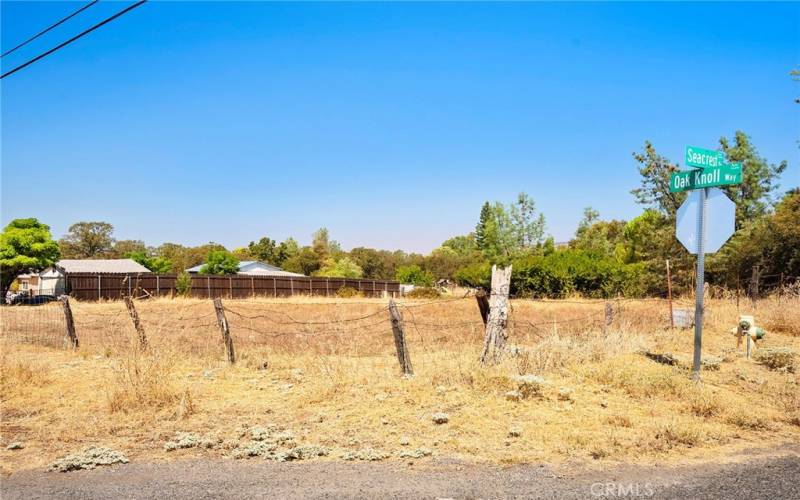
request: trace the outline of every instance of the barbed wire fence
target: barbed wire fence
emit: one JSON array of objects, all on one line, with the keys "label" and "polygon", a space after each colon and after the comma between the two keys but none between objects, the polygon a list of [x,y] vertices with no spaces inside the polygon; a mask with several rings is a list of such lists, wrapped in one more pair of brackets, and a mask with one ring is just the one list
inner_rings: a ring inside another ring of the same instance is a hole
[{"label": "barbed wire fence", "polygon": [[[390,313],[391,305],[365,301],[316,302],[295,304],[302,312],[289,312],[280,304],[243,300],[222,300],[223,319],[216,313],[211,300],[164,302],[144,299],[134,301],[149,344],[156,350],[167,343],[190,355],[219,355],[225,351],[225,329],[240,356],[262,351],[281,353],[312,352],[321,356],[376,357],[398,354],[396,326]],[[669,316],[666,298],[552,299],[512,296],[506,328],[511,343],[531,343],[555,336],[605,335],[612,324],[624,321],[653,321],[632,309],[637,305],[656,305],[659,317],[658,323],[668,328]],[[429,353],[448,345],[480,347],[485,330],[485,323],[475,296],[469,295],[426,300],[399,300],[396,304],[402,320],[402,345],[410,347],[411,354]],[[59,347],[71,347],[68,322],[62,302],[53,302],[34,306],[5,306],[0,309],[0,330],[3,338],[13,342]],[[122,301],[104,303],[74,303],[74,330],[82,347],[103,349],[109,352],[135,345],[137,335],[130,314]],[[675,307],[690,308],[693,301],[690,297],[673,299]],[[345,307],[367,309],[356,314],[345,314]],[[719,300],[734,300],[731,294],[721,294]],[[788,288],[789,292],[799,296],[800,289]],[[228,357],[233,363],[237,359],[229,352]],[[424,367],[424,357],[418,361]]]}]

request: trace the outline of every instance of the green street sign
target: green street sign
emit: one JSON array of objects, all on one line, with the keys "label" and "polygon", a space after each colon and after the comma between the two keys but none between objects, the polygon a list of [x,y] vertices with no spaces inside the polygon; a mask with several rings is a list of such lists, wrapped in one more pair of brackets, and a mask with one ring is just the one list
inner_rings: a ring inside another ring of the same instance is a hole
[{"label": "green street sign", "polygon": [[682,171],[671,174],[669,187],[671,192],[678,192],[695,189],[726,185],[739,184],[742,182],[742,168],[740,163],[724,164],[721,166],[706,168],[702,170]]},{"label": "green street sign", "polygon": [[686,166],[700,168],[718,167],[725,165],[725,158],[723,152],[690,146],[686,146],[685,162]]}]

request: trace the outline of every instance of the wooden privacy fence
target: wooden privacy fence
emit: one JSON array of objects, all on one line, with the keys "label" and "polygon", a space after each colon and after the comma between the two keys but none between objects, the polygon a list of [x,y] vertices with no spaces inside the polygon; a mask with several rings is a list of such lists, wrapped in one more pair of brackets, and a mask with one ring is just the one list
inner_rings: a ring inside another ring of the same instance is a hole
[{"label": "wooden privacy fence", "polygon": [[[210,275],[191,275],[192,286],[187,296],[199,298],[244,298],[261,296],[272,297],[283,297],[297,295],[333,296],[341,289],[346,287],[359,291],[363,296],[380,297],[385,295],[393,297],[399,294],[400,282],[385,280],[333,278],[317,277],[280,277],[249,275],[216,276]],[[177,274],[118,274],[72,273],[66,276],[66,290],[69,295],[80,300],[120,299],[130,296],[168,296],[177,294],[176,286]]]}]

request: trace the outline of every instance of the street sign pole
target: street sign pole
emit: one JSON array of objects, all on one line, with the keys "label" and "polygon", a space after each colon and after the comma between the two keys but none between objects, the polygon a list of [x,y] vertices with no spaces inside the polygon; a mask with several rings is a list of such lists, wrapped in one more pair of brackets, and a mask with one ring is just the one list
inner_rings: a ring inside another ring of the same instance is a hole
[{"label": "street sign pole", "polygon": [[700,197],[698,205],[697,222],[697,269],[695,319],[694,354],[693,358],[692,379],[696,381],[700,381],[702,339],[704,295],[704,261],[706,233],[706,216],[707,208],[708,188],[703,188],[699,190],[700,192]]}]

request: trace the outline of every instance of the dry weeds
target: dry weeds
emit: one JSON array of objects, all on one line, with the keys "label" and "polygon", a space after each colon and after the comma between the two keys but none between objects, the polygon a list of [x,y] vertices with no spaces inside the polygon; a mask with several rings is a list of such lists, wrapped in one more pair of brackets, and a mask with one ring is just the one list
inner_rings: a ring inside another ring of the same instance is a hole
[{"label": "dry weeds", "polygon": [[[170,459],[197,455],[226,456],[250,442],[249,428],[270,426],[291,431],[304,448],[332,450],[325,457],[300,452],[297,457],[318,459],[393,457],[412,460],[429,454],[500,463],[573,460],[667,460],[799,440],[800,403],[797,374],[774,370],[744,357],[729,329],[736,324],[737,309],[734,301],[712,300],[708,305],[704,352],[724,358],[718,371],[705,371],[703,384],[693,384],[684,368],[655,363],[639,353],[645,349],[691,355],[692,331],[669,331],[665,303],[656,301],[624,302],[606,334],[595,319],[559,322],[603,313],[603,302],[549,302],[513,301],[509,339],[514,351],[498,366],[483,368],[477,361],[483,330],[475,301],[409,301],[403,308],[415,377],[401,378],[384,301],[373,299],[294,299],[225,301],[232,333],[240,359],[233,367],[226,364],[210,301],[191,299],[141,301],[137,304],[152,350],[140,353],[123,303],[76,303],[73,307],[82,348],[72,351],[5,340],[2,345],[0,452],[4,472],[46,465],[57,458],[94,445],[122,451],[130,459]],[[766,316],[780,309],[781,322],[758,347],[800,348],[794,325],[800,324],[800,298],[763,300],[755,313],[760,325],[776,324]],[[220,446],[164,447],[181,432],[213,437]],[[22,449],[6,450],[10,442],[24,442]],[[447,422],[434,423],[435,414],[448,414]],[[536,380],[535,391],[523,383],[519,380]],[[506,398],[509,392],[519,392],[520,398]]]}]

